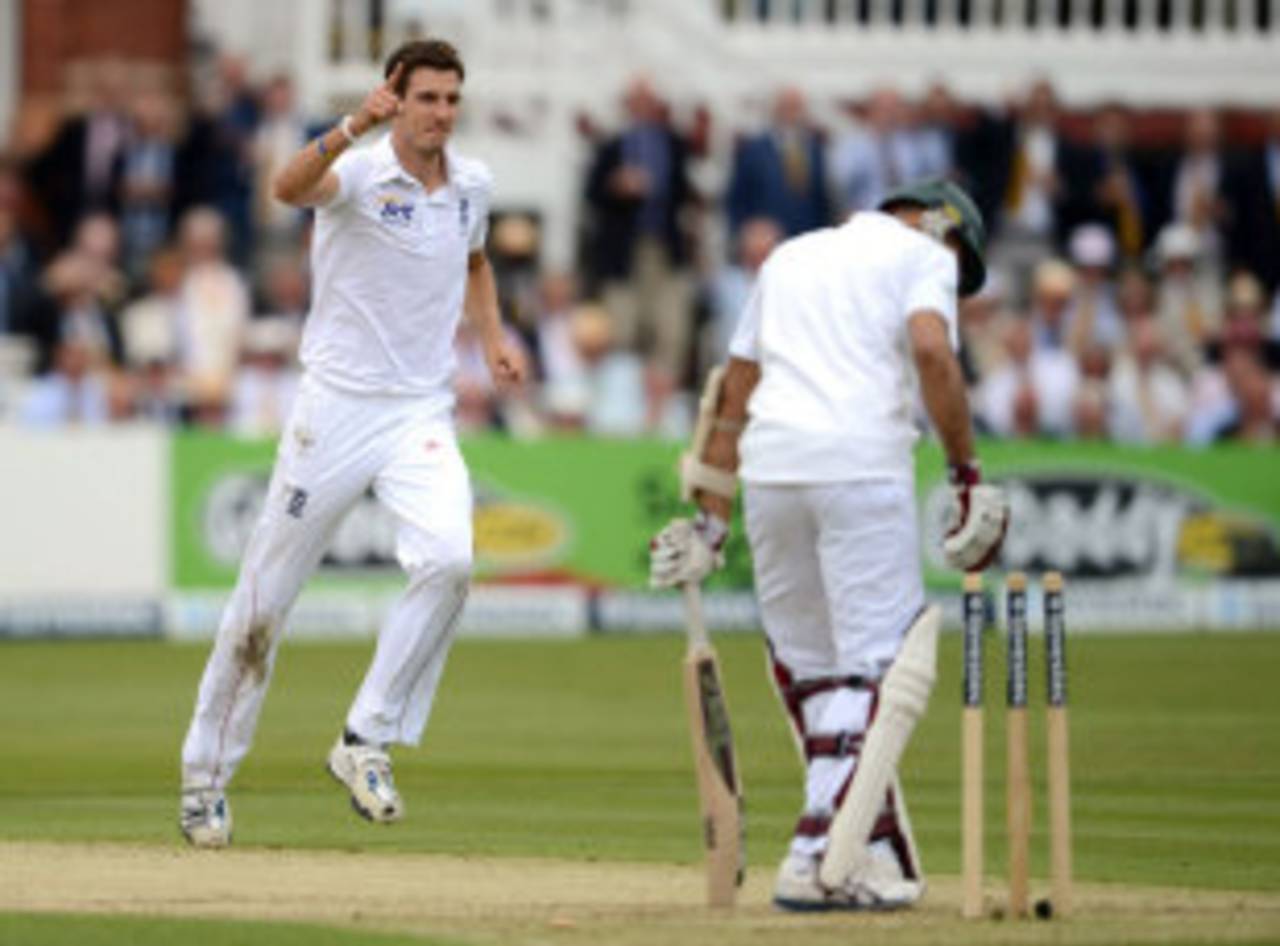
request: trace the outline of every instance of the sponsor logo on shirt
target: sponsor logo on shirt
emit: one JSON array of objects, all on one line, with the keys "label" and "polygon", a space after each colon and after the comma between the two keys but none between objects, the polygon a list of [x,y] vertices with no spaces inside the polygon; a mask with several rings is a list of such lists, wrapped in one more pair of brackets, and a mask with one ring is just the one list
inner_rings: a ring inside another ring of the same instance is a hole
[{"label": "sponsor logo on shirt", "polygon": [[383,223],[399,226],[411,225],[415,206],[412,201],[400,201],[395,196],[383,194],[377,199],[380,206],[380,218]]}]

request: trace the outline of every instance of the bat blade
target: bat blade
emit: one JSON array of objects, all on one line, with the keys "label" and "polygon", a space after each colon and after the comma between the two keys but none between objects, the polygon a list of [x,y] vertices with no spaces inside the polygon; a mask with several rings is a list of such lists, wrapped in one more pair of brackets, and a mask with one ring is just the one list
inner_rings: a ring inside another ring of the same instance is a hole
[{"label": "bat blade", "polygon": [[714,907],[732,907],[744,875],[745,852],[743,842],[744,826],[741,785],[717,655],[708,643],[690,647],[684,662],[684,685],[701,810],[706,870],[708,904]]}]

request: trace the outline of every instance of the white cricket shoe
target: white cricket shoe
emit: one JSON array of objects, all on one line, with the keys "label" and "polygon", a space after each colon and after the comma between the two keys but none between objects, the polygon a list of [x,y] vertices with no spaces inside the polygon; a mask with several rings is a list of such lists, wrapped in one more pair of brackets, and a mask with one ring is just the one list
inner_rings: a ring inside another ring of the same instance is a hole
[{"label": "white cricket shoe", "polygon": [[330,774],[349,789],[353,808],[363,817],[373,822],[388,823],[400,820],[403,815],[403,804],[392,778],[391,761],[387,752],[379,747],[362,744],[347,745],[340,735],[328,756],[327,767]]},{"label": "white cricket shoe", "polygon": [[180,811],[180,829],[185,838],[196,848],[222,848],[230,845],[232,830],[232,814],[224,792],[218,789],[202,788],[184,788],[181,798]]},{"label": "white cricket shoe", "polygon": [[840,911],[888,911],[910,908],[923,896],[924,882],[903,879],[897,860],[886,841],[871,845],[872,856],[866,867],[850,878],[839,889],[826,888],[819,879],[820,856],[789,854],[780,865],[774,888],[774,904],[781,909],[799,912]]}]

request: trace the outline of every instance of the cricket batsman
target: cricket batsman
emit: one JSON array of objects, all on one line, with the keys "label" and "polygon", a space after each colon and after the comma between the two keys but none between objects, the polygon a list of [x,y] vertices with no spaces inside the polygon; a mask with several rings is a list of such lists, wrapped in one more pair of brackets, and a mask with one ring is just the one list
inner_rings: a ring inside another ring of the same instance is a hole
[{"label": "cricket batsman", "polygon": [[[315,291],[300,350],[305,373],[282,439],[265,501],[199,687],[195,710],[182,750],[181,831],[197,847],[221,847],[230,843],[233,818],[224,792],[251,744],[288,612],[346,512],[370,489],[396,519],[395,551],[409,584],[385,618],[368,671],[326,761],[329,773],[348,790],[352,805],[365,819],[385,823],[401,819],[404,807],[393,780],[388,746],[419,743],[468,590],[472,561],[472,500],[469,479],[451,424],[454,333],[464,309],[483,342],[488,368],[500,387],[521,381],[524,355],[506,341],[500,322],[494,278],[483,249],[493,184],[488,168],[448,147],[461,99],[464,65],[451,44],[434,39],[408,42],[385,63],[385,82],[370,92],[359,109],[299,151],[274,180],[275,197],[291,205],[317,208],[311,255]],[[367,148],[347,151],[359,138],[386,122],[390,132]]]},{"label": "cricket batsman", "polygon": [[967,193],[951,182],[929,179],[891,193],[876,211],[854,213],[843,225],[803,235],[780,245],[765,263],[732,341],[728,365],[710,377],[691,450],[682,463],[682,486],[699,507],[695,518],[672,520],[652,542],[651,583],[660,588],[700,581],[721,564],[738,478],[743,482],[744,517],[773,676],[805,767],[805,804],[775,883],[774,903],[796,911],[887,909],[911,906],[924,892],[924,877],[897,771],[898,760],[926,706],[935,676],[939,610],[926,605],[919,554],[913,463],[915,384],[946,453],[954,499],[944,542],[945,557],[956,569],[982,570],[997,554],[1008,524],[1008,503],[999,488],[982,484],[958,359],[957,297],[977,292],[985,280],[983,221]]}]

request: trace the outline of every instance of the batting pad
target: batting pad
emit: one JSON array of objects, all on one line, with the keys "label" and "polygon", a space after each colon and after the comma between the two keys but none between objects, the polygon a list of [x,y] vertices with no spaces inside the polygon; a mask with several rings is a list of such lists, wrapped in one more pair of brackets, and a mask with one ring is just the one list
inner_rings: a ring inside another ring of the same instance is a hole
[{"label": "batting pad", "polygon": [[820,881],[829,889],[842,888],[849,878],[864,867],[869,857],[868,838],[885,799],[888,787],[896,779],[897,765],[917,722],[924,714],[936,676],[936,651],[942,611],[936,606],[929,606],[917,619],[905,636],[901,650],[881,683],[879,710],[866,735],[861,755],[849,790],[831,825],[827,850],[820,869]]}]

